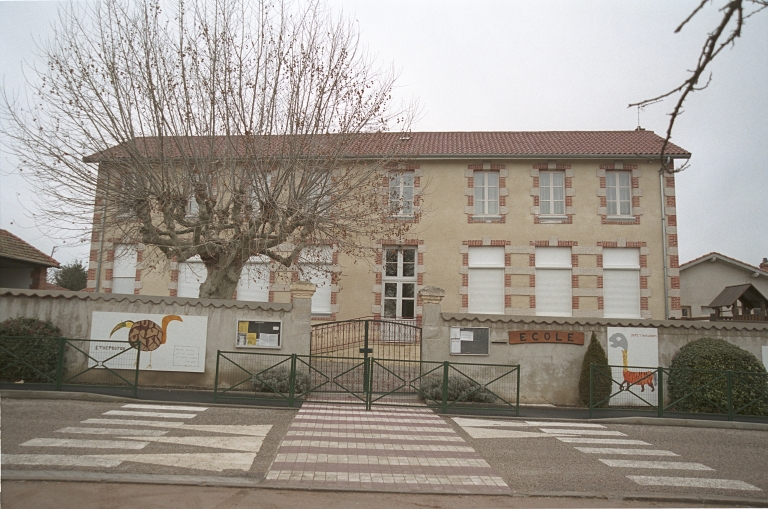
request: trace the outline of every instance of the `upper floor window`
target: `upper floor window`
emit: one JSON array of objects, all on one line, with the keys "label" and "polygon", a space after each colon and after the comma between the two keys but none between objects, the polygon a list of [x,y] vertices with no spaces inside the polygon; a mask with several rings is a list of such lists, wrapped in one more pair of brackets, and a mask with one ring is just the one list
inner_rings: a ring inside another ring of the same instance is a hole
[{"label": "upper floor window", "polygon": [[389,176],[389,208],[391,216],[407,216],[409,217],[414,215],[414,171],[403,171],[401,172],[392,172]]},{"label": "upper floor window", "polygon": [[475,210],[474,215],[479,216],[499,216],[499,173],[495,171],[474,171],[474,206]]},{"label": "upper floor window", "polygon": [[566,211],[565,206],[565,171],[542,171],[539,173],[540,203],[540,215],[565,215]]},{"label": "upper floor window", "polygon": [[630,216],[632,211],[631,172],[627,171],[606,171],[606,199],[607,215],[612,216]]}]

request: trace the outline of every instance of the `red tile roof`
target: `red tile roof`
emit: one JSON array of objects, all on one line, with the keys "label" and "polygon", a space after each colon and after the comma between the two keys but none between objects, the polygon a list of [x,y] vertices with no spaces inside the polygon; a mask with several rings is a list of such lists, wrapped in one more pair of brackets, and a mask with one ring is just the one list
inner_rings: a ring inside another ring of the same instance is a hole
[{"label": "red tile roof", "polygon": [[[342,138],[337,135],[323,135],[306,139],[322,153],[322,148],[347,144],[345,151],[353,157],[371,157],[395,154],[402,157],[425,158],[488,157],[513,158],[572,157],[651,157],[660,155],[663,138],[650,131],[552,131],[530,132],[429,132],[365,134]],[[169,138],[136,138],[136,149],[145,154],[156,154],[165,153],[166,157],[220,155],[231,152],[238,155],[263,154],[267,151],[278,154],[284,138],[279,136],[265,137],[250,137],[239,136],[227,138],[221,137],[215,139],[214,148],[210,147],[210,138],[204,137]],[[128,153],[124,143],[85,158],[85,162],[97,162],[104,159],[127,157]],[[671,142],[667,147],[666,154],[673,158],[689,158],[692,154]]]},{"label": "red tile roof", "polygon": [[48,267],[59,267],[59,262],[29,244],[6,230],[0,229],[0,258],[4,258],[27,262]]}]

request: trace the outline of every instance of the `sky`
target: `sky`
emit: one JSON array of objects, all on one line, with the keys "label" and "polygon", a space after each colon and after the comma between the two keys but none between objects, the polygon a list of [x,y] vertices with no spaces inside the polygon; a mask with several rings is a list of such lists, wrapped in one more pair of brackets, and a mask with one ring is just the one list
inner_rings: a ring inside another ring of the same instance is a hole
[{"label": "sky", "polygon": [[[332,9],[356,20],[361,42],[381,66],[393,65],[399,72],[395,100],[418,100],[422,109],[413,131],[634,130],[638,125],[638,110],[627,105],[664,93],[683,82],[696,61],[707,34],[717,25],[720,0],[707,5],[680,34],[674,30],[700,0],[464,0],[327,0]],[[768,255],[768,10],[749,19],[734,47],[725,49],[711,66],[712,80],[708,88],[690,95],[676,124],[672,141],[694,154],[687,169],[676,176],[679,249],[681,263],[713,251],[756,265]],[[47,38],[58,2],[0,0],[0,78],[8,91],[22,88],[21,62],[35,60],[35,41]],[[64,263],[87,259],[89,246],[55,238],[34,223],[35,192],[16,174],[14,162],[0,153],[0,226],[34,245]],[[671,98],[640,111],[639,125],[663,136],[674,104]]]}]

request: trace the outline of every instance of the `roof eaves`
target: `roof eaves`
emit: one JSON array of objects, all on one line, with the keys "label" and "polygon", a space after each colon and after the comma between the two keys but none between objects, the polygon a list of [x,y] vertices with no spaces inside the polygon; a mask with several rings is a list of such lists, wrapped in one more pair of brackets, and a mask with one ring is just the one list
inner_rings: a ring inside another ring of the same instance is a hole
[{"label": "roof eaves", "polygon": [[682,271],[688,269],[704,262],[710,261],[715,258],[726,263],[759,275],[760,276],[768,277],[768,271],[761,270],[760,268],[726,256],[716,252],[711,252],[702,256],[680,265],[679,270]]}]

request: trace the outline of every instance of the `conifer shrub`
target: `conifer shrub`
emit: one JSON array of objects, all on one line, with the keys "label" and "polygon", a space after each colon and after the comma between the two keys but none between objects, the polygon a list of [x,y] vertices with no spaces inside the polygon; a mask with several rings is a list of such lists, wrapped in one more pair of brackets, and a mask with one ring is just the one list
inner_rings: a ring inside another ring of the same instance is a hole
[{"label": "conifer shrub", "polygon": [[672,409],[679,411],[714,413],[725,413],[727,408],[727,380],[721,371],[732,371],[732,403],[734,411],[748,415],[768,415],[768,375],[764,366],[752,353],[721,339],[705,337],[689,343],[681,348],[673,357],[668,378],[669,391],[667,401],[673,405]]},{"label": "conifer shrub", "polygon": [[593,331],[590,342],[584,357],[582,364],[579,382],[579,403],[584,406],[589,406],[590,402],[590,365],[593,364],[600,366],[593,369],[595,378],[593,383],[592,394],[594,402],[600,402],[604,400],[599,406],[603,407],[607,406],[607,399],[611,393],[611,370],[607,366],[608,362],[607,355],[601,344],[597,339],[596,335]]},{"label": "conifer shrub", "polygon": [[59,343],[57,339],[62,337],[61,330],[49,321],[43,321],[36,318],[21,317],[8,319],[0,323],[0,382],[49,383],[55,381],[59,350]]}]

